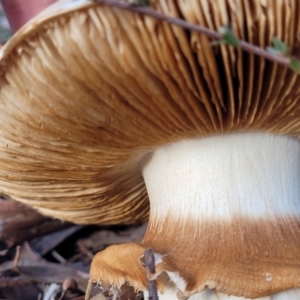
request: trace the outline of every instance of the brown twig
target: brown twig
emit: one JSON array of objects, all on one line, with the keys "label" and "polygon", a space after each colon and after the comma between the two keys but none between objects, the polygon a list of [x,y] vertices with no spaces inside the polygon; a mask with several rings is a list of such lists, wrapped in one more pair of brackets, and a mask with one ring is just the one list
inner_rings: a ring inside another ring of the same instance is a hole
[{"label": "brown twig", "polygon": [[86,256],[89,260],[93,260],[94,256],[92,253],[92,252],[89,251],[81,241],[77,241],[76,245],[77,245],[79,251]]},{"label": "brown twig", "polygon": [[86,258],[86,255],[83,253],[79,253],[73,256],[69,259],[68,259],[66,263],[69,264],[70,264],[82,258]]},{"label": "brown twig", "polygon": [[[216,31],[203,26],[193,24],[186,21],[182,19],[166,15],[146,6],[133,5],[129,3],[124,3],[117,0],[95,0],[99,3],[108,6],[114,7],[123,10],[134,12],[157,19],[183,28],[188,30],[197,32],[205,35],[214,40],[222,40],[223,36]],[[287,57],[279,55],[275,55],[262,48],[249,43],[243,40],[237,39],[240,48],[247,52],[254,54],[269,60],[280,64],[285,66],[290,67],[291,59]]]},{"label": "brown twig", "polygon": [[156,281],[154,280],[149,279],[149,274],[150,276],[155,273],[155,262],[154,253],[152,249],[146,249],[144,253],[144,262],[148,279],[148,288],[149,294],[148,299],[151,300],[158,300],[157,287]]},{"label": "brown twig", "polygon": [[20,273],[21,273],[18,267],[20,257],[21,251],[21,246],[17,246],[16,248],[16,252],[13,262],[13,266],[16,271]]}]

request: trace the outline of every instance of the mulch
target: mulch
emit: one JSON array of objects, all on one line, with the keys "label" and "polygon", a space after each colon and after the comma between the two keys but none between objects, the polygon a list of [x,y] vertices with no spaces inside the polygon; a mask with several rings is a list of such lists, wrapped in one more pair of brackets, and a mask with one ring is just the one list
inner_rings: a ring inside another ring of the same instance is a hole
[{"label": "mulch", "polygon": [[[84,300],[89,274],[89,267],[95,253],[104,249],[110,245],[141,241],[146,228],[146,224],[137,226],[92,226],[77,225],[56,220],[42,216],[32,209],[9,198],[1,197],[0,202],[0,300]],[[124,290],[117,299],[124,300],[142,299],[141,295],[135,293],[131,287],[124,287]],[[113,298],[108,291],[102,291],[99,287],[95,286],[92,291],[92,300],[104,300]]]}]

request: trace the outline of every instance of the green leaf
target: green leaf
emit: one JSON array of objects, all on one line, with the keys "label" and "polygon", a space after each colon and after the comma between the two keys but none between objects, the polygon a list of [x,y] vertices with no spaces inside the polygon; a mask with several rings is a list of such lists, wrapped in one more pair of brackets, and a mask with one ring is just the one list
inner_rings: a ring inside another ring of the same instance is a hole
[{"label": "green leaf", "polygon": [[266,48],[267,52],[268,52],[272,55],[276,56],[281,53],[273,47],[268,47]]},{"label": "green leaf", "polygon": [[149,0],[137,0],[130,2],[130,5],[133,6],[150,6]]},{"label": "green leaf", "polygon": [[227,44],[231,45],[235,47],[237,47],[239,46],[239,42],[237,38],[235,36],[230,25],[225,25],[220,28],[220,33],[222,36],[222,41],[226,43]]},{"label": "green leaf", "polygon": [[290,60],[290,64],[289,65],[292,70],[297,73],[300,74],[300,61],[295,58],[291,58]]},{"label": "green leaf", "polygon": [[289,49],[287,45],[283,42],[277,38],[273,38],[273,43],[274,49],[278,51],[278,52],[284,54],[282,55],[287,56],[289,51]]}]

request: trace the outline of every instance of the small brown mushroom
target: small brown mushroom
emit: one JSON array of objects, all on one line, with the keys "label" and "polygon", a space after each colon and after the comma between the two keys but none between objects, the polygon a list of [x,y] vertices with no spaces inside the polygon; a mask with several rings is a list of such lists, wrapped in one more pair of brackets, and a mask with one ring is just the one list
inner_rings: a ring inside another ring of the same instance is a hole
[{"label": "small brown mushroom", "polygon": [[[162,299],[187,296],[193,299],[240,299],[251,298],[285,300],[299,299],[300,275],[300,160],[300,77],[285,67],[226,45],[212,47],[207,37],[155,19],[105,6],[91,0],[63,0],[52,6],[24,26],[0,52],[1,77],[0,82],[0,191],[34,207],[44,214],[79,223],[120,224],[140,222],[148,219],[150,199],[149,225],[142,243],[113,246],[96,255],[91,268],[91,281],[110,285],[117,290],[126,282],[141,290],[147,290],[147,279],[140,259],[147,247],[155,251],[156,268],[155,273]],[[300,46],[299,0],[284,1],[280,0],[154,0],[150,4],[157,11],[217,30],[230,22],[237,37],[264,48],[276,37],[289,45],[292,53],[297,53]]]}]

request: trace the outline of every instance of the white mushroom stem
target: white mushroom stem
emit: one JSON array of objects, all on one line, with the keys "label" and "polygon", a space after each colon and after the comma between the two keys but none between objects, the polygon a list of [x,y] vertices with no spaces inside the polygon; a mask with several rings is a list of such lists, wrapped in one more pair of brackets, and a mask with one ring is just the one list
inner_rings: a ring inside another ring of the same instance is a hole
[{"label": "white mushroom stem", "polygon": [[162,147],[156,150],[150,160],[143,168],[143,173],[151,205],[151,219],[158,219],[162,221],[171,215],[180,222],[186,222],[193,218],[196,222],[206,220],[231,220],[234,216],[255,218],[266,217],[272,218],[279,215],[283,216],[287,215],[300,216],[300,203],[299,199],[300,191],[300,144],[298,140],[284,136],[277,136],[260,133],[245,133],[212,137],[194,140],[183,141]]},{"label": "white mushroom stem", "polygon": [[293,274],[299,273],[299,230],[300,200],[300,142],[294,138],[263,133],[238,133],[178,142],[158,148],[144,165],[142,170],[149,196],[151,209],[149,227],[142,244],[163,255],[165,263],[172,272],[167,272],[179,291],[186,293],[200,291],[206,288],[221,290],[237,296],[243,296],[270,295],[279,290],[299,286],[299,281]]},{"label": "white mushroom stem", "polygon": [[[228,296],[224,294],[220,293],[218,293],[212,290],[207,289],[204,291],[196,294],[190,297],[189,300],[251,300],[248,298],[232,296]],[[289,290],[274,294],[270,296],[262,297],[254,299],[255,300],[299,300],[300,298],[300,289],[291,289]],[[172,300],[177,299],[177,295],[175,289],[170,286],[165,287],[165,291],[163,294],[159,294],[159,300]],[[148,299],[148,291],[144,291],[144,299]]]}]

